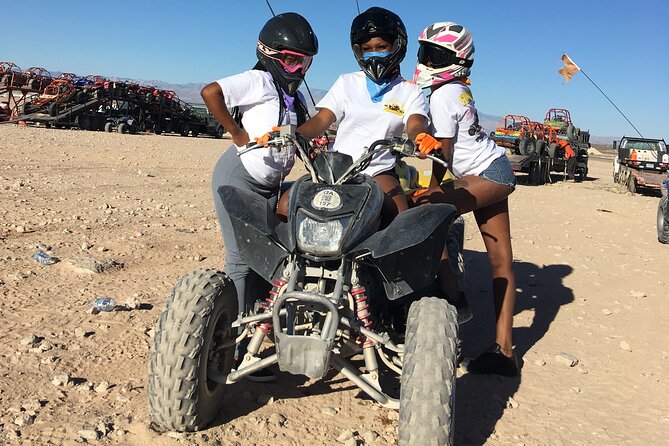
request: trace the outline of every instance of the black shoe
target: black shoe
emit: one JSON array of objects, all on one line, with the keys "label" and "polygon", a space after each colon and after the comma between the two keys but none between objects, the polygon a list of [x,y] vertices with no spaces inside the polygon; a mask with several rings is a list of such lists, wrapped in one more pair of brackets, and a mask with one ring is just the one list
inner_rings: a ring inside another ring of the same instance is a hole
[{"label": "black shoe", "polygon": [[252,373],[245,377],[248,381],[260,383],[272,382],[276,380],[276,376],[273,372],[268,369],[262,369]]},{"label": "black shoe", "polygon": [[513,357],[507,357],[501,352],[501,348],[499,344],[495,343],[483,353],[469,363],[467,368],[468,372],[475,374],[494,374],[512,377],[518,376],[519,370],[517,359],[514,352]]},{"label": "black shoe", "polygon": [[458,300],[448,299],[447,297],[447,301],[456,308],[457,312],[457,321],[459,326],[473,319],[473,313],[471,309],[464,293],[460,293]]}]

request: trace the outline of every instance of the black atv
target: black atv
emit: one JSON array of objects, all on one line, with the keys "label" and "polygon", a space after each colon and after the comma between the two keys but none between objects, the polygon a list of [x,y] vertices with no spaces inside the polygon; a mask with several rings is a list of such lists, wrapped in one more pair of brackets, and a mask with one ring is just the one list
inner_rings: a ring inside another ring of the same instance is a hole
[{"label": "black atv", "polygon": [[[379,230],[383,193],[373,178],[361,173],[376,154],[387,150],[399,156],[416,156],[414,143],[398,139],[375,141],[355,163],[349,155],[336,152],[322,152],[310,159],[309,142],[294,134],[294,127],[287,126],[268,143],[278,146],[294,145],[309,173],[295,182],[289,193],[289,211],[287,224],[279,221],[265,199],[247,190],[223,185],[218,191],[230,216],[243,260],[257,273],[273,285],[268,298],[252,313],[238,316],[238,302],[233,283],[224,273],[214,270],[197,270],[182,277],[170,295],[158,321],[149,363],[148,388],[151,417],[156,424],[172,431],[194,431],[206,427],[218,414],[232,383],[276,363],[281,371],[320,379],[333,367],[381,405],[399,410],[399,446],[452,445],[458,335],[457,312],[446,300],[432,296],[441,253],[457,210],[449,204],[434,204],[415,207],[398,215],[386,228]],[[399,395],[384,387],[379,379],[381,373],[393,373],[400,384]],[[243,360],[235,362],[235,348],[241,342],[248,343]],[[398,322],[395,309],[403,306],[409,310],[403,321]],[[362,353],[364,368],[357,367],[348,359]],[[266,338],[274,344],[269,348],[259,348]]]}]

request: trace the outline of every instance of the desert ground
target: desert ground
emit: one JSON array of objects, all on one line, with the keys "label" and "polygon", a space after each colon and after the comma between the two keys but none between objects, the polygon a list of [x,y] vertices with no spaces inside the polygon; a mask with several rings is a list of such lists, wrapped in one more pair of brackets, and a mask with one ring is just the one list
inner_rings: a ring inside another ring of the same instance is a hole
[{"label": "desert ground", "polygon": [[[157,433],[150,426],[146,389],[147,358],[158,315],[171,288],[183,274],[198,268],[223,268],[225,252],[212,205],[209,182],[212,166],[231,141],[163,135],[126,135],[1,125],[0,130],[0,434],[0,445],[72,445],[84,443],[130,445],[394,445],[398,414],[373,403],[340,375],[330,374],[321,382],[281,373],[274,384],[241,383],[230,389],[231,397],[211,428],[194,434]],[[669,445],[669,309],[667,298],[669,247],[657,243],[655,225],[658,196],[631,194],[611,181],[611,157],[591,157],[589,179],[584,183],[563,182],[558,174],[553,184],[535,187],[521,184],[510,198],[515,266],[518,288],[514,334],[515,350],[523,365],[520,378],[472,375],[460,370],[457,382],[456,417],[456,445]],[[464,357],[473,357],[493,342],[493,314],[488,264],[480,235],[472,216],[467,214],[465,251],[467,293],[476,317],[461,329]],[[99,296],[111,296],[128,309],[91,315],[86,303]],[[31,258],[41,248],[60,259],[59,263],[43,267]]]}]

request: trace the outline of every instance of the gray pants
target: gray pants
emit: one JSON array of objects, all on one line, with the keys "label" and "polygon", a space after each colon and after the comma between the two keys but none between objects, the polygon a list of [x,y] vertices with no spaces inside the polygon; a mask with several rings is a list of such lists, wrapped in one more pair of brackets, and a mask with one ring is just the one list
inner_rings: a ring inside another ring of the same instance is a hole
[{"label": "gray pants", "polygon": [[253,191],[266,198],[273,208],[276,204],[279,187],[270,187],[259,184],[248,172],[237,155],[235,147],[233,145],[220,157],[215,166],[212,176],[212,190],[215,207],[224,242],[226,253],[225,273],[235,282],[240,313],[247,313],[252,300],[247,295],[247,282],[252,270],[242,261],[230,218],[224,207],[218,191],[220,186],[229,185]]}]

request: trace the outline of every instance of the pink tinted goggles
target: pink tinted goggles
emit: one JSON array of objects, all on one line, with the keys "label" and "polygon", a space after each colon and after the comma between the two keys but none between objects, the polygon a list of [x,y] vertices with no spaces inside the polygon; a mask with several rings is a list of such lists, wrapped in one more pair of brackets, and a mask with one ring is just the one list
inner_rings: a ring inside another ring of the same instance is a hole
[{"label": "pink tinted goggles", "polygon": [[276,54],[281,56],[276,58],[287,72],[294,73],[301,70],[302,74],[305,74],[309,68],[312,62],[312,56],[309,56],[299,53],[288,50],[281,50]]}]

